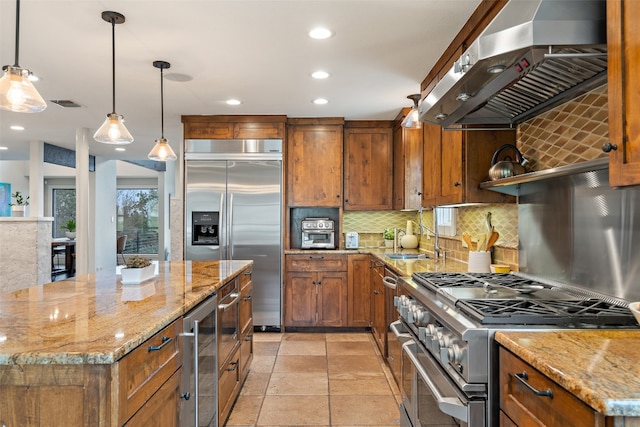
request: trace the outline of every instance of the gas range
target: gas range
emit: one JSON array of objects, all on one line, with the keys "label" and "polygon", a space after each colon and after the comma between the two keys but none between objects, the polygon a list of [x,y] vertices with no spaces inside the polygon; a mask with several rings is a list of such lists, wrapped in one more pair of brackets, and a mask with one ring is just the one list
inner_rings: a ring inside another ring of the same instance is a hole
[{"label": "gas range", "polygon": [[538,330],[554,328],[570,329],[599,328],[637,328],[638,324],[624,301],[572,287],[540,281],[514,274],[456,273],[414,273],[412,277],[399,279],[398,294],[395,302],[401,321],[415,345],[421,348],[423,360],[428,359],[440,369],[431,370],[441,376],[437,380],[453,383],[466,397],[462,399],[471,402],[485,401],[485,406],[482,426],[497,425],[499,388],[498,379],[499,366],[497,346],[492,338],[497,330]]}]

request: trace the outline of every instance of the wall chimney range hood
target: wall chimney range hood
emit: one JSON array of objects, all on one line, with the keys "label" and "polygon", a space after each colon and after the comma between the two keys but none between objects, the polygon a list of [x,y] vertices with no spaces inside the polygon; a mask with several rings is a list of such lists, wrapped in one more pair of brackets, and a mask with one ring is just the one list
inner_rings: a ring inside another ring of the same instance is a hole
[{"label": "wall chimney range hood", "polygon": [[423,99],[419,108],[421,121],[454,128],[458,125],[515,125],[604,84],[607,76],[606,19],[606,1],[600,0],[510,0],[481,34],[462,55],[428,95]]}]

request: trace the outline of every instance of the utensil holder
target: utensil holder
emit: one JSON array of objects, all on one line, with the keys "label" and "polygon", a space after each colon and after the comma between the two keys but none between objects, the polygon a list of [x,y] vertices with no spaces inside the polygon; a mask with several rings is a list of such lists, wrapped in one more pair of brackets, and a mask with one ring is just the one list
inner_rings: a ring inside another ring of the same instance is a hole
[{"label": "utensil holder", "polygon": [[491,252],[485,251],[470,251],[468,261],[468,272],[479,273],[490,273],[491,256]]}]

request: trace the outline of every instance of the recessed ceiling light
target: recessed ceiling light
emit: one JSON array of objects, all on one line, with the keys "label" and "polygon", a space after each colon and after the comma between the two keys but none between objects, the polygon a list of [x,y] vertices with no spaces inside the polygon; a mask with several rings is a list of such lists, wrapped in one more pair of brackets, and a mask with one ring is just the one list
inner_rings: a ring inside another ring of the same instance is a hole
[{"label": "recessed ceiling light", "polygon": [[311,76],[316,79],[325,79],[329,77],[329,73],[328,72],[319,70],[312,73]]},{"label": "recessed ceiling light", "polygon": [[241,103],[241,101],[236,99],[230,99],[225,102],[229,105],[240,105]]},{"label": "recessed ceiling light", "polygon": [[334,35],[332,31],[326,28],[322,27],[317,27],[313,29],[307,34],[311,37],[311,38],[320,40],[329,38],[333,36]]},{"label": "recessed ceiling light", "polygon": [[328,100],[323,98],[318,98],[313,100],[313,103],[317,105],[323,105],[328,103]]},{"label": "recessed ceiling light", "polygon": [[8,147],[4,146],[0,146],[0,150],[8,150]]},{"label": "recessed ceiling light", "polygon": [[17,125],[14,125],[10,126],[10,129],[18,131],[21,131],[25,129],[23,126]]},{"label": "recessed ceiling light", "polygon": [[126,149],[121,147],[117,147],[116,149],[115,147],[115,151],[119,151],[122,152],[126,151]]}]

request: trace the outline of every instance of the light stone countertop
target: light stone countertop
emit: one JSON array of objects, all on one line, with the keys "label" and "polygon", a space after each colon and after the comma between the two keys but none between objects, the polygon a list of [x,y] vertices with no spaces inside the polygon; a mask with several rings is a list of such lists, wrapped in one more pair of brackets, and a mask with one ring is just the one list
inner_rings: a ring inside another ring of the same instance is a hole
[{"label": "light stone countertop", "polygon": [[496,341],[528,363],[597,411],[607,416],[622,416],[635,417],[640,416],[640,358],[637,353],[640,348],[640,329],[633,330],[570,330],[535,332],[496,332]]},{"label": "light stone countertop", "polygon": [[119,277],[114,273],[99,272],[7,293],[0,294],[0,365],[29,364],[110,364],[116,361],[215,292],[220,285],[234,278],[253,261],[180,261],[159,263],[158,274],[155,278],[139,285],[122,285]]}]

